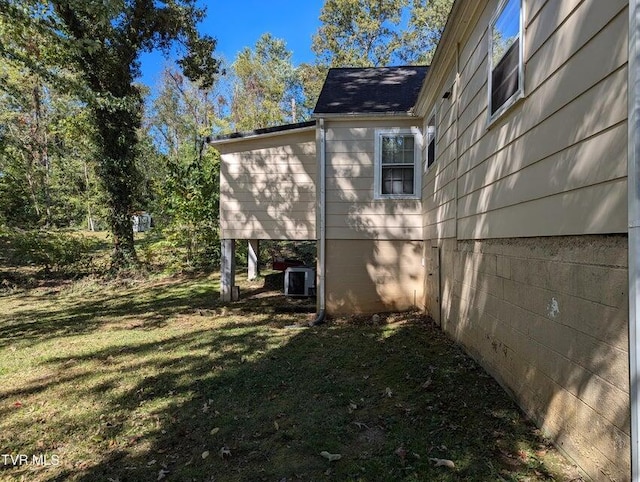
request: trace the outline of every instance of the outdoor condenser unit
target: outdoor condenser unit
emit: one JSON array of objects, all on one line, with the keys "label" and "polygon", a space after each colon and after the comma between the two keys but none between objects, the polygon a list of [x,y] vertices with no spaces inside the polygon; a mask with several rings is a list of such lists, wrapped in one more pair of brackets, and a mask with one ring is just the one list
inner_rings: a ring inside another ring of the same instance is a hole
[{"label": "outdoor condenser unit", "polygon": [[285,286],[285,296],[292,296],[309,297],[315,295],[315,271],[313,268],[303,267],[290,267],[286,269],[284,282]]}]

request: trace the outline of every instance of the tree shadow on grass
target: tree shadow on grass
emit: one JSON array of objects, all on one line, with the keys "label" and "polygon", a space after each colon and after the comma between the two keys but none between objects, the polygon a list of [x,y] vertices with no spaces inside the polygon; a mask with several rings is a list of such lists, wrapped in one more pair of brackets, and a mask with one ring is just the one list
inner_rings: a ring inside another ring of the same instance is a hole
[{"label": "tree shadow on grass", "polygon": [[[31,293],[24,294],[24,307],[6,314],[0,313],[0,348],[16,342],[25,343],[36,342],[43,337],[69,336],[87,333],[103,328],[115,320],[121,325],[123,321],[130,320],[130,328],[154,329],[163,326],[167,320],[175,316],[198,314],[202,316],[277,312],[279,308],[303,305],[305,309],[297,311],[307,312],[311,310],[311,302],[304,300],[288,300],[282,295],[263,287],[253,287],[242,293],[242,302],[229,305],[221,302],[219,298],[219,287],[217,279],[196,278],[195,282],[191,279],[184,282],[173,280],[156,284],[144,283],[134,285],[124,292],[105,289],[104,294],[92,292],[85,298],[75,295],[73,301],[58,297],[56,293],[35,295]],[[33,300],[44,303],[33,306]]]},{"label": "tree shadow on grass", "polygon": [[[111,320],[121,320],[126,319],[137,320],[147,327],[159,326],[170,317],[185,313],[192,313],[196,310],[209,309],[219,306],[215,283],[205,281],[195,286],[186,283],[184,288],[171,284],[163,284],[152,286],[145,284],[132,288],[125,293],[105,289],[105,293],[91,293],[85,298],[74,296],[72,301],[53,296],[28,294],[23,298],[30,303],[26,307],[7,314],[0,314],[0,346],[15,342],[36,341],[44,336],[55,337],[87,333],[95,330]],[[34,299],[45,303],[31,308]]]},{"label": "tree shadow on grass", "polygon": [[[47,362],[49,370],[82,369],[77,379],[63,381],[103,405],[98,414],[82,428],[92,435],[85,450],[95,455],[92,463],[66,459],[63,469],[49,480],[97,481],[215,480],[234,481],[285,480],[499,480],[527,476],[532,480],[546,480],[551,474],[536,452],[550,450],[499,386],[430,323],[415,315],[409,322],[389,320],[389,324],[372,325],[360,322],[338,323],[301,330],[287,330],[270,321],[226,324],[215,330],[196,330],[161,341],[105,348],[80,357],[59,356]],[[435,467],[432,458],[453,460],[456,468]],[[100,382],[92,382],[87,372],[100,366]],[[319,454],[323,451],[343,456],[332,463]],[[146,374],[128,378],[124,372]]]}]

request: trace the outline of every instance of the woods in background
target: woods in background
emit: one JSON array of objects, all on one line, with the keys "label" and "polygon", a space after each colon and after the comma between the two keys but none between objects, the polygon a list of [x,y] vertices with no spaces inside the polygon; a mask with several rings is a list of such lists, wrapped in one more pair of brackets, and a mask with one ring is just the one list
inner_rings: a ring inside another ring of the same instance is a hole
[{"label": "woods in background", "polygon": [[[219,258],[218,219],[219,203],[218,180],[219,156],[205,144],[211,134],[254,129],[309,119],[329,67],[374,66],[429,63],[453,0],[326,0],[320,15],[322,25],[312,38],[316,62],[295,66],[285,42],[266,33],[251,47],[244,48],[227,68],[215,55],[215,39],[198,34],[197,26],[206,16],[195,0],[164,2],[149,0],[109,0],[91,3],[80,0],[0,0],[0,54],[4,60],[0,65],[0,226],[4,231],[70,228],[109,230],[113,247],[111,266],[115,271],[139,264],[131,224],[132,214],[142,211],[151,212],[156,220],[157,249],[170,250],[178,263],[196,266],[217,265]],[[167,66],[158,84],[152,88],[139,84],[141,53],[158,49],[180,56],[175,64]]]}]

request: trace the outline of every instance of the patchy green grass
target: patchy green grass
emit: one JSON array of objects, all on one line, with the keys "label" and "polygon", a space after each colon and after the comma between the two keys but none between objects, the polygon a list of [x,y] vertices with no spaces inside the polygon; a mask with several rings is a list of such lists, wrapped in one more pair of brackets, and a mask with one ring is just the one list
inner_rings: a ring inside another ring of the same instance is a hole
[{"label": "patchy green grass", "polygon": [[[375,325],[364,319],[335,320],[318,328],[292,329],[286,326],[305,321],[309,316],[274,312],[272,295],[244,282],[245,300],[228,306],[218,304],[216,276],[102,282],[95,279],[4,295],[0,300],[0,455],[28,456],[28,463],[14,465],[10,458],[0,459],[0,480],[147,481],[410,481],[571,480],[577,474],[525,419],[499,386],[434,326],[417,314],[391,315]],[[437,466],[435,459],[451,460],[455,467]],[[324,451],[341,457],[333,462],[320,455]]]}]

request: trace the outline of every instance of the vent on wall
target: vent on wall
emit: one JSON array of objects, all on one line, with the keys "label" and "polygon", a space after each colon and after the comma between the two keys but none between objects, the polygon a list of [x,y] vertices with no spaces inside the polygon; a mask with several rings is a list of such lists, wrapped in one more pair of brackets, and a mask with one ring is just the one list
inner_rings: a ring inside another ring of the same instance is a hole
[{"label": "vent on wall", "polygon": [[285,286],[285,296],[294,296],[309,297],[315,295],[315,271],[313,268],[303,267],[291,267],[286,269],[284,282]]}]

